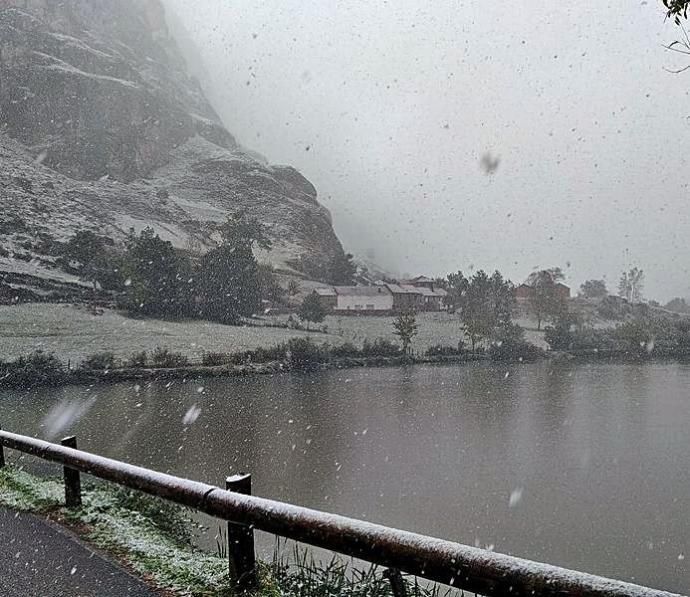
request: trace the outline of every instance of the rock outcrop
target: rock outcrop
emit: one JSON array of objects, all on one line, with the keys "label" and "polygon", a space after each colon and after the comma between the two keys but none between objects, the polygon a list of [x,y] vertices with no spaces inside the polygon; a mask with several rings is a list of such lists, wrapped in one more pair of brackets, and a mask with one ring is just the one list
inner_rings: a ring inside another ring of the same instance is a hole
[{"label": "rock outcrop", "polygon": [[0,270],[41,277],[61,277],[51,270],[51,239],[61,240],[81,228],[89,228],[119,239],[129,230],[152,226],[160,235],[182,248],[208,245],[207,222],[223,221],[230,214],[242,209],[263,221],[275,243],[272,252],[260,257],[286,271],[302,256],[333,257],[343,252],[326,209],[319,204],[314,186],[292,167],[267,165],[239,146],[231,133],[227,131],[187,68],[174,39],[170,35],[160,0],[4,0],[0,8]]}]

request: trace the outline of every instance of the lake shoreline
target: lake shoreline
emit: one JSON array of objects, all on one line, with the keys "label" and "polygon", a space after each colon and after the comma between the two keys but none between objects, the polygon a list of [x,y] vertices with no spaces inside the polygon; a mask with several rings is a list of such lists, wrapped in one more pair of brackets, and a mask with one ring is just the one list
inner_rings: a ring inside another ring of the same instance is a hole
[{"label": "lake shoreline", "polygon": [[459,365],[475,362],[529,363],[538,361],[575,362],[618,361],[624,363],[642,363],[660,359],[682,360],[690,358],[690,351],[666,350],[649,353],[640,353],[623,350],[603,349],[587,349],[572,351],[547,351],[535,358],[525,359],[519,357],[507,359],[492,359],[488,353],[468,353],[457,355],[340,357],[325,361],[296,365],[286,361],[252,362],[236,365],[231,364],[215,365],[192,365],[177,367],[143,367],[137,368],[125,367],[109,369],[75,369],[67,370],[58,375],[40,380],[32,379],[16,379],[11,383],[0,381],[0,387],[14,388],[29,385],[33,387],[63,387],[73,385],[111,384],[129,382],[161,382],[173,380],[233,378],[283,374],[366,368],[382,368],[421,365]]},{"label": "lake shoreline", "polygon": [[229,378],[270,375],[300,372],[308,372],[365,368],[397,367],[409,365],[450,364],[462,364],[470,362],[489,361],[491,357],[482,353],[469,353],[463,355],[420,357],[399,356],[359,357],[346,357],[334,359],[328,362],[314,363],[307,366],[293,366],[287,361],[274,361],[263,363],[250,363],[239,365],[221,365],[213,366],[195,365],[183,367],[159,368],[119,368],[107,370],[74,369],[65,372],[58,378],[48,379],[41,383],[33,382],[33,387],[61,387],[73,385],[113,384],[114,383],[146,381],[160,382],[173,380]]},{"label": "lake shoreline", "polygon": [[683,360],[690,359],[690,350],[678,349],[655,349],[650,352],[633,351],[624,349],[598,349],[565,350],[553,350],[545,353],[547,359],[562,361],[569,361],[569,360],[581,362],[594,361],[616,361],[632,363],[643,363],[653,361],[658,359],[667,360]]}]

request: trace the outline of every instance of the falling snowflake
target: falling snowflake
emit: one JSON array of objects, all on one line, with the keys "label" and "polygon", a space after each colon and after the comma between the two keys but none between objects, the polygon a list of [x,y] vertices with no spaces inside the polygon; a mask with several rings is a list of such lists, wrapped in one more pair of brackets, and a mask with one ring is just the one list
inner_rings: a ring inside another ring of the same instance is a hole
[{"label": "falling snowflake", "polygon": [[93,405],[95,397],[85,400],[64,400],[52,408],[44,418],[43,423],[46,429],[46,436],[50,441],[60,434],[65,430],[79,421]]},{"label": "falling snowflake", "polygon": [[518,487],[511,492],[509,500],[509,508],[512,508],[518,505],[522,499],[523,495],[523,487]]},{"label": "falling snowflake", "polygon": [[195,404],[189,408],[185,414],[182,420],[183,425],[187,426],[195,423],[201,413],[201,409]]}]

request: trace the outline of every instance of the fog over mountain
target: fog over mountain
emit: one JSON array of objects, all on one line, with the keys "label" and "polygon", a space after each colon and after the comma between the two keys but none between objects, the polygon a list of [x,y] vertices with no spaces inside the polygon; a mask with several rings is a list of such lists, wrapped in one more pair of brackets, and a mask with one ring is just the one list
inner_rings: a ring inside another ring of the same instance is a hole
[{"label": "fog over mountain", "polygon": [[[63,261],[63,244],[78,231],[91,230],[122,244],[131,229],[138,232],[148,227],[179,248],[198,253],[216,245],[217,224],[244,211],[261,221],[272,245],[257,256],[283,273],[301,275],[302,260],[329,264],[344,258],[342,246],[334,231],[330,213],[319,203],[316,188],[290,165],[273,166],[240,144],[223,125],[187,65],[200,62],[188,40],[171,35],[166,13],[159,0],[30,0],[5,0],[0,5],[0,243],[0,300],[63,298],[83,290]],[[179,45],[186,47],[189,58],[183,57]]]},{"label": "fog over mountain", "polygon": [[[387,1],[325,2],[314,0],[268,0],[259,4],[225,0],[166,0],[199,48],[199,59],[191,59],[216,110],[241,143],[265,155],[273,163],[292,163],[314,182],[345,246],[397,272],[440,274],[459,268],[499,268],[519,282],[535,267],[563,266],[573,287],[588,277],[606,277],[612,290],[621,270],[636,264],[647,272],[646,296],[662,300],[690,293],[686,247],[690,224],[684,141],[690,129],[688,74],[671,74],[664,69],[683,67],[682,57],[662,49],[677,35],[658,2],[594,1],[563,3],[534,0],[516,3]],[[485,154],[500,158],[496,172],[487,175],[479,163]]]}]

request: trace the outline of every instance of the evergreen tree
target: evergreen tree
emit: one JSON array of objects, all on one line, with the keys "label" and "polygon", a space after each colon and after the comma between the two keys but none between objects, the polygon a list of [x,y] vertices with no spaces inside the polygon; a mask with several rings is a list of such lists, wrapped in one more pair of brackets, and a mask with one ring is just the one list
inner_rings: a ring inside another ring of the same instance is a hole
[{"label": "evergreen tree", "polygon": [[235,248],[228,245],[222,245],[210,251],[202,258],[197,277],[197,299],[200,306],[200,314],[208,319],[225,323],[237,323],[241,317],[250,317],[259,311],[261,306],[261,290],[258,264],[250,248],[246,245]]},{"label": "evergreen tree", "polygon": [[187,313],[189,304],[189,281],[191,277],[191,268],[189,262],[178,254],[170,242],[162,240],[151,228],[146,228],[138,236],[131,232],[127,242],[123,265],[126,293],[126,305],[128,309],[148,315],[157,316],[178,317]]},{"label": "evergreen tree", "polygon": [[106,246],[107,240],[86,229],[78,232],[65,244],[63,251],[63,257],[69,264],[76,262],[80,277],[84,281],[93,285],[94,293],[97,289],[99,284],[103,287],[107,285],[108,281],[112,278],[113,264],[116,260],[109,255]]},{"label": "evergreen tree", "polygon": [[196,300],[201,315],[209,319],[226,323],[237,323],[241,317],[250,317],[261,310],[262,282],[266,282],[266,271],[262,273],[253,252],[255,246],[265,249],[270,249],[271,243],[266,234],[263,225],[258,221],[240,212],[229,218],[220,228],[221,244],[202,257],[198,272],[196,288],[197,292]]},{"label": "evergreen tree", "polygon": [[353,261],[353,255],[349,253],[338,253],[332,260],[329,265],[328,278],[328,283],[335,285],[349,285],[353,284],[355,276],[357,272],[357,268]]},{"label": "evergreen tree", "polygon": [[254,218],[247,216],[244,211],[240,211],[228,218],[224,224],[219,227],[220,236],[222,240],[221,244],[229,246],[237,249],[252,250],[256,247],[266,250],[271,250],[272,244],[267,235],[265,227],[261,222]]}]

